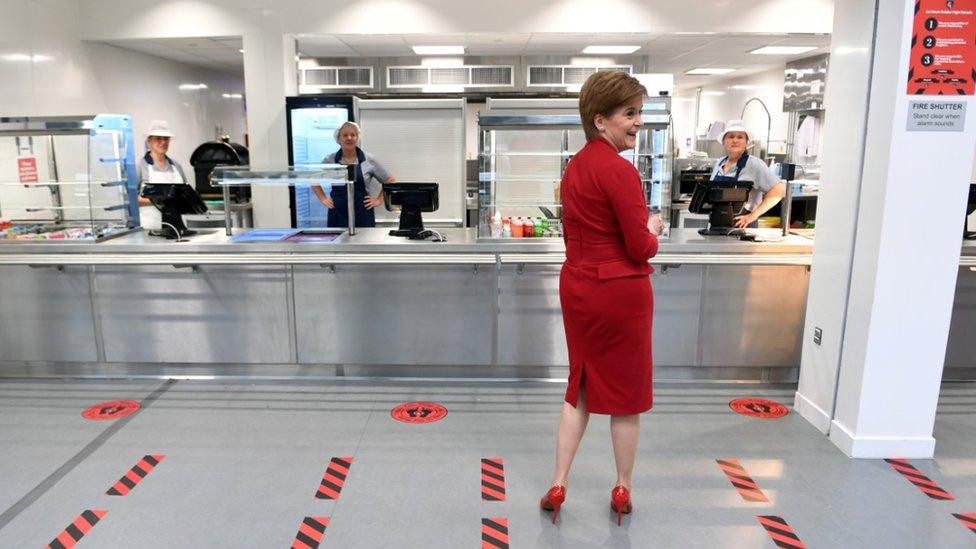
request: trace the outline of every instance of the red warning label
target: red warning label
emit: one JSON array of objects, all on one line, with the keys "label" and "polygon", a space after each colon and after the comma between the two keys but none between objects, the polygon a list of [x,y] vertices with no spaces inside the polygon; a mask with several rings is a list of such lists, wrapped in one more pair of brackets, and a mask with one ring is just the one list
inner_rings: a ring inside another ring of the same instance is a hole
[{"label": "red warning label", "polygon": [[93,420],[112,420],[121,418],[132,414],[139,410],[141,406],[139,402],[131,400],[121,400],[117,401],[108,401],[93,405],[82,412],[82,416],[86,419]]},{"label": "red warning label", "polygon": [[439,404],[431,402],[408,402],[395,407],[391,412],[391,417],[399,421],[409,423],[429,423],[438,421],[446,417],[448,412],[446,408]]},{"label": "red warning label", "polygon": [[788,409],[783,405],[777,402],[760,398],[742,398],[731,401],[729,405],[732,410],[740,414],[763,419],[775,419],[783,417],[788,414]]},{"label": "red warning label", "polygon": [[976,90],[976,39],[976,0],[916,0],[915,7],[907,92],[914,95],[973,95]]}]

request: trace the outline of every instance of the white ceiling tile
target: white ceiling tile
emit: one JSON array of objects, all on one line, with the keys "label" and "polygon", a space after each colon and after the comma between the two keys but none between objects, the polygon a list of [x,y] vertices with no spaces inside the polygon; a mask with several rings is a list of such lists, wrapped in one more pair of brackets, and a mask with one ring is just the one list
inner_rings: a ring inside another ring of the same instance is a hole
[{"label": "white ceiling tile", "polygon": [[443,35],[421,34],[411,34],[402,36],[405,43],[412,46],[427,45],[437,46],[446,45],[466,45],[467,35],[459,34],[447,34]]},{"label": "white ceiling tile", "polygon": [[394,45],[406,45],[402,35],[351,35],[336,35],[341,41],[350,46],[371,46]]},{"label": "white ceiling tile", "polygon": [[509,45],[507,46],[518,45],[522,46],[527,45],[532,34],[524,33],[519,34],[469,34],[465,35],[466,40],[466,44],[471,46],[478,45]]},{"label": "white ceiling tile", "polygon": [[484,56],[502,56],[525,55],[525,46],[515,45],[506,45],[492,44],[490,45],[472,45],[467,48],[467,55]]}]

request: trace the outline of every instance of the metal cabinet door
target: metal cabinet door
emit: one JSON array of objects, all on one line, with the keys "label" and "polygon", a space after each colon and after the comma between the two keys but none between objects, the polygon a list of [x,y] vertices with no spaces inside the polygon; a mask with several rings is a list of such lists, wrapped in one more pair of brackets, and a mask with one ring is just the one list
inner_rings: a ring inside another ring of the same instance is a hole
[{"label": "metal cabinet door", "polygon": [[97,360],[89,274],[88,267],[67,267],[62,269],[8,265],[0,267],[0,345],[0,361],[64,361],[93,362]]},{"label": "metal cabinet door", "polygon": [[291,363],[288,297],[288,271],[286,267],[255,267],[234,265],[227,267],[203,266],[196,270],[168,266],[136,267],[96,267],[95,274],[99,297],[98,305],[104,336],[107,362],[196,363]]},{"label": "metal cabinet door", "polygon": [[298,357],[300,363],[368,365],[487,365],[491,363],[493,323],[494,268],[482,266],[477,272],[468,265],[339,265],[333,271],[316,267],[295,267],[295,292]]}]

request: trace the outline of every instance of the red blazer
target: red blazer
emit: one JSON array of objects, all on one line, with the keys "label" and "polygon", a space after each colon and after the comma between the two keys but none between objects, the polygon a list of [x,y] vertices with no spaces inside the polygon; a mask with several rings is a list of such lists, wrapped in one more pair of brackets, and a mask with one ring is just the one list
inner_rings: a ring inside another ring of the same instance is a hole
[{"label": "red blazer", "polygon": [[570,363],[570,372],[565,401],[576,407],[581,389],[585,389],[587,410],[594,413],[625,415],[642,413],[652,407],[652,341],[653,293],[649,275],[653,270],[647,261],[658,251],[658,240],[647,228],[648,212],[638,171],[605,140],[590,140],[572,160],[565,171],[561,188],[563,208],[563,229],[567,259],[560,274],[560,297]]},{"label": "red blazer", "polygon": [[571,265],[597,265],[599,278],[653,273],[653,269],[648,262],[658,251],[658,240],[647,228],[648,212],[638,171],[632,164],[620,156],[613,146],[603,139],[589,140],[567,167],[561,187],[563,210],[564,240],[566,247],[567,263]]}]

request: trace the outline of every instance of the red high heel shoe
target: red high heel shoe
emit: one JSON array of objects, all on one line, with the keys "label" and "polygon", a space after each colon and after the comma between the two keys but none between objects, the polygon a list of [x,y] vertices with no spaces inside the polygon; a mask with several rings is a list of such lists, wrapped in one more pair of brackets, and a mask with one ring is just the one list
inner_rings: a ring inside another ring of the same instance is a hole
[{"label": "red high heel shoe", "polygon": [[561,485],[553,485],[547,492],[540,502],[540,506],[543,510],[552,511],[552,523],[555,524],[561,506],[565,499],[566,493],[566,487]]},{"label": "red high heel shoe", "polygon": [[633,507],[631,500],[629,491],[626,487],[618,485],[611,491],[611,509],[618,514],[618,526],[622,524],[622,514],[631,514]]}]

